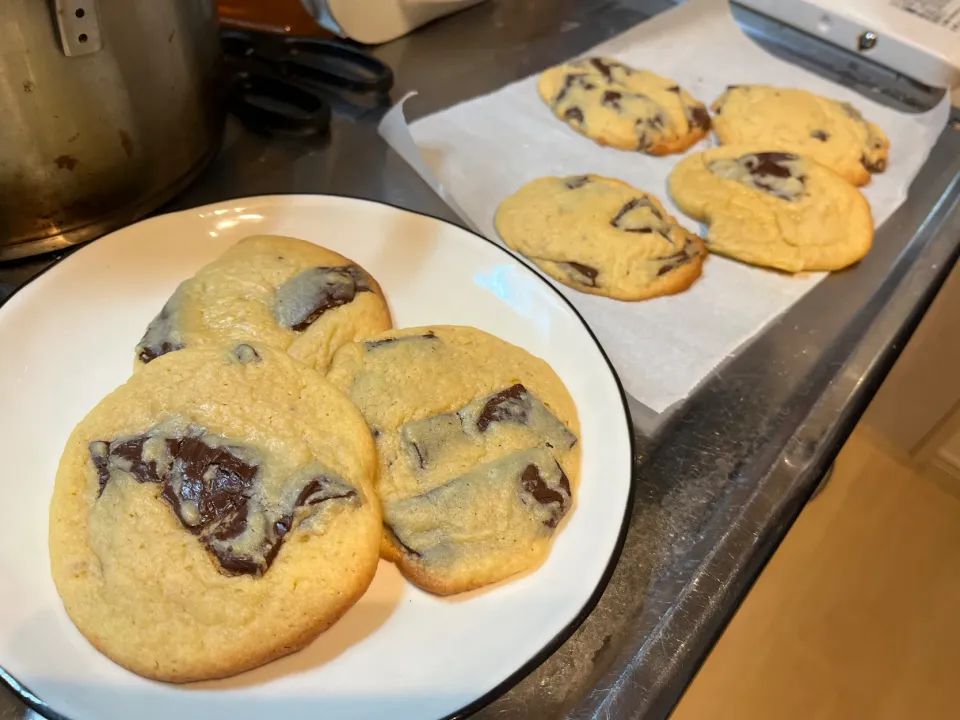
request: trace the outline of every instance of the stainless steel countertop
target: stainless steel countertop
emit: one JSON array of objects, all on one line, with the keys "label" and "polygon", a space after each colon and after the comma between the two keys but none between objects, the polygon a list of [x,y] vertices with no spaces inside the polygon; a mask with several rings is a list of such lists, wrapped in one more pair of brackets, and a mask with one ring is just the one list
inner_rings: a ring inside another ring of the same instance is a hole
[{"label": "stainless steel countertop", "polygon": [[[909,200],[879,231],[873,252],[855,268],[831,276],[716,372],[667,422],[650,435],[638,423],[637,493],[622,557],[600,602],[580,628],[536,670],[504,696],[478,712],[478,717],[665,718],[760,570],[811,495],[956,260],[960,244],[960,130],[946,130],[910,192]],[[423,94],[409,109],[426,114],[496,88],[576,54],[670,6],[669,0],[541,0],[518,2],[491,0],[376,50],[399,77],[394,99],[412,88]],[[455,216],[375,133],[382,108],[350,113],[341,107],[329,142],[265,140],[229,124],[222,154],[197,182],[166,209],[179,209],[244,195],[291,192],[330,192],[379,200],[457,222]],[[811,47],[808,40],[744,13],[753,33],[772,49],[818,69],[871,95],[881,90],[896,104],[930,105],[936,95],[893,74],[874,69],[838,51]],[[48,258],[0,266],[0,302],[57,258]],[[19,701],[0,689],[0,720],[24,717],[26,710]]]}]

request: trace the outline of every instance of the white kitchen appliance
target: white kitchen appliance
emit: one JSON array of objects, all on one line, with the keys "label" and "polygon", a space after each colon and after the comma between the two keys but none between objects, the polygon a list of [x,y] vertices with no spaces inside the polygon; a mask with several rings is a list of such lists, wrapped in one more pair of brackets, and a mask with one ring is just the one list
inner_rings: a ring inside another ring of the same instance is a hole
[{"label": "white kitchen appliance", "polygon": [[951,88],[953,105],[960,105],[960,0],[735,0],[736,4],[746,7],[844,48],[856,52],[873,61],[929,86]]},{"label": "white kitchen appliance", "polygon": [[366,44],[379,44],[397,38],[430,21],[477,4],[483,0],[300,0],[322,26],[338,35]]}]

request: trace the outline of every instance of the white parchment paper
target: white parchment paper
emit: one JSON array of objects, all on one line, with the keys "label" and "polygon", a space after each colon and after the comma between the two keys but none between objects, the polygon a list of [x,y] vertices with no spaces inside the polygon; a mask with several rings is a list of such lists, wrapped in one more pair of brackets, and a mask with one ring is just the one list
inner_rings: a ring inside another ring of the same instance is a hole
[{"label": "white parchment paper", "polygon": [[[558,121],[536,93],[536,75],[494,92],[422,119],[407,128],[400,103],[383,121],[380,133],[438,192],[467,223],[488,237],[499,241],[493,222],[498,203],[528,182],[543,176],[594,173],[621,179],[660,198],[673,214],[691,230],[699,231],[699,224],[681,215],[666,191],[667,176],[681,156],[654,157],[599,146]],[[792,277],[710,256],[701,279],[689,291],[676,295],[632,304],[583,294],[551,280],[574,304],[592,327],[616,368],[629,395],[659,414],[688,395],[716,366],[823,279],[823,273]],[[768,54],[741,32],[725,0],[691,0],[583,54],[612,56],[632,66],[653,70],[674,80],[708,105],[730,84],[769,84],[802,88],[852,103],[887,132],[892,142],[889,170],[875,177],[865,191],[878,226],[905,200],[908,187],[926,159],[949,116],[949,98],[927,114],[911,115],[890,109]],[[691,151],[708,147],[713,141],[705,140]]]}]

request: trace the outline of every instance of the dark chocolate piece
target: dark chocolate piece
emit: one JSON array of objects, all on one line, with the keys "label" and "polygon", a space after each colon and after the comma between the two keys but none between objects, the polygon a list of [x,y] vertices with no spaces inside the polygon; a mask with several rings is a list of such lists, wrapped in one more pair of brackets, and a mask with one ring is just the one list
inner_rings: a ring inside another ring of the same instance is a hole
[{"label": "dark chocolate piece", "polygon": [[603,93],[601,100],[601,104],[612,108],[618,111],[622,109],[620,103],[623,96],[620,92],[608,90]]},{"label": "dark chocolate piece", "polygon": [[711,119],[709,114],[705,108],[701,106],[695,106],[689,109],[690,113],[689,121],[692,126],[706,131],[710,129],[711,125]]},{"label": "dark chocolate piece", "polygon": [[[801,174],[796,176],[788,163],[800,160],[797,155],[781,152],[762,152],[742,156],[738,158],[711,161],[708,168],[711,172],[721,177],[734,180],[755,189],[761,190],[789,202],[797,202],[804,194],[806,177]],[[776,183],[775,180],[791,180],[795,183]]]},{"label": "dark chocolate piece", "polygon": [[597,269],[583,264],[572,261],[559,263],[571,272],[572,279],[580,284],[592,287],[597,287],[596,279],[599,273]]},{"label": "dark chocolate piece", "polygon": [[652,232],[656,229],[648,225],[639,224],[635,226],[629,222],[628,216],[631,211],[640,208],[645,208],[649,209],[656,220],[662,223],[665,219],[662,214],[654,204],[647,198],[634,198],[624,204],[610,223],[613,227],[626,232],[645,233]]},{"label": "dark chocolate piece", "polygon": [[98,497],[102,495],[103,491],[110,479],[109,462],[109,444],[104,441],[93,441],[88,446],[92,461],[97,472],[99,484],[98,493]]},{"label": "dark chocolate piece", "polygon": [[606,62],[599,58],[591,58],[589,61],[592,66],[603,75],[604,79],[608,81],[612,81],[612,64]]},{"label": "dark chocolate piece", "polygon": [[280,325],[296,332],[303,332],[327,311],[352,302],[358,293],[372,291],[370,280],[363,270],[354,264],[337,267],[322,267],[310,268],[299,273],[286,282],[277,289],[273,312],[275,318]]},{"label": "dark chocolate piece", "polygon": [[678,85],[674,85],[667,88],[666,89],[667,91],[672,92],[679,94],[680,92],[680,88]]},{"label": "dark chocolate piece", "polygon": [[584,118],[583,113],[581,109],[577,107],[570,107],[565,111],[564,116],[564,120],[571,121],[575,121],[583,124]]},{"label": "dark chocolate piece", "polygon": [[398,428],[409,461],[419,471],[430,470],[442,463],[446,451],[460,443],[478,443],[482,434],[492,430],[493,424],[502,423],[528,426],[533,432],[530,444],[566,450],[572,447],[578,440],[555,415],[539,399],[518,383],[494,394],[475,400],[454,412],[448,412],[409,422]]},{"label": "dark chocolate piece", "polygon": [[358,497],[356,490],[341,481],[324,476],[319,476],[310,481],[301,491],[295,504],[296,507],[312,507],[327,501],[337,499],[350,499]]},{"label": "dark chocolate piece", "polygon": [[226,447],[211,447],[199,436],[188,436],[181,439],[175,449],[170,447],[173,456],[171,473],[165,478],[163,495],[185,527],[195,532],[216,526],[218,533],[229,532],[224,537],[234,537],[245,528],[246,503],[253,490],[253,482],[259,470],[258,466],[246,463],[235,455]]},{"label": "dark chocolate piece", "polygon": [[138,355],[139,359],[145,364],[165,354],[181,350],[186,346],[182,344],[165,341],[157,345],[142,347]]},{"label": "dark chocolate piece", "polygon": [[468,560],[477,544],[482,548],[501,542],[513,543],[515,539],[498,537],[480,528],[464,532],[474,514],[489,503],[499,504],[505,493],[515,493],[517,504],[511,513],[522,510],[533,523],[526,528],[540,535],[547,534],[557,526],[573,503],[570,484],[561,467],[549,450],[539,447],[519,451],[477,466],[439,486],[434,487],[421,494],[400,500],[383,502],[385,528],[398,545],[426,565],[436,564],[445,568],[462,557]]},{"label": "dark chocolate piece", "polygon": [[825,142],[829,139],[829,135],[826,131],[822,130],[814,130],[811,134],[812,138]]},{"label": "dark chocolate piece", "polygon": [[137,347],[137,353],[139,360],[145,364],[165,354],[184,349],[184,345],[173,337],[176,331],[176,314],[175,309],[179,301],[179,295],[180,289],[178,288],[159,313],[149,324]]},{"label": "dark chocolate piece", "polygon": [[565,181],[566,188],[572,190],[578,189],[590,182],[589,176],[584,175],[582,176],[578,176],[568,177]]},{"label": "dark chocolate piece", "polygon": [[412,335],[390,338],[386,338],[375,341],[367,341],[363,344],[367,350],[371,350],[403,342],[419,340],[438,341],[440,343],[441,339],[435,335],[433,331],[429,331],[421,335]]},{"label": "dark chocolate piece", "polygon": [[155,461],[148,461],[143,458],[144,445],[147,439],[145,436],[127,440],[111,442],[109,446],[109,459],[122,469],[128,471],[139,483],[156,482],[160,480]]},{"label": "dark chocolate piece", "polygon": [[584,83],[583,79],[587,76],[583,73],[567,73],[564,78],[564,81],[559,92],[553,101],[554,106],[560,103],[566,96],[570,89],[577,85],[583,86],[591,83]]},{"label": "dark chocolate piece", "polygon": [[571,493],[569,481],[561,467],[557,464],[560,474],[559,484],[564,492],[551,488],[542,478],[538,467],[534,464],[530,464],[523,471],[520,482],[523,491],[530,494],[537,503],[546,506],[555,504],[554,512],[544,520],[544,525],[554,529],[567,512]]},{"label": "dark chocolate piece", "polygon": [[522,384],[518,383],[490,397],[476,420],[476,427],[482,434],[493,422],[506,422],[520,424],[526,423],[530,405],[529,401],[530,395]]},{"label": "dark chocolate piece", "polygon": [[764,152],[746,156],[742,160],[753,176],[769,176],[781,178],[791,178],[791,170],[782,163],[799,160],[798,156],[790,153],[776,152]]},{"label": "dark chocolate piece", "polygon": [[885,158],[881,158],[876,161],[870,161],[864,154],[861,158],[861,163],[868,172],[873,173],[879,173],[885,171],[887,166],[887,162]]},{"label": "dark chocolate piece", "polygon": [[167,437],[161,432],[111,442],[97,441],[90,444],[91,459],[97,471],[101,494],[115,471],[126,471],[139,483],[159,483],[162,487],[160,494],[186,529],[198,536],[206,548],[216,556],[222,569],[228,573],[261,574],[267,570],[279,551],[282,540],[293,526],[297,509],[314,507],[328,500],[342,499],[360,501],[358,492],[314,463],[297,471],[303,484],[295,499],[286,501],[288,509],[279,517],[270,517],[274,511],[264,509],[254,497],[255,484],[260,471],[253,452],[235,444],[226,444],[223,438],[208,435],[203,429],[192,428],[183,436]]},{"label": "dark chocolate piece", "polygon": [[420,558],[422,554],[403,543],[397,535],[393,528],[384,522],[383,527],[388,537],[392,540],[406,553],[414,557]]}]

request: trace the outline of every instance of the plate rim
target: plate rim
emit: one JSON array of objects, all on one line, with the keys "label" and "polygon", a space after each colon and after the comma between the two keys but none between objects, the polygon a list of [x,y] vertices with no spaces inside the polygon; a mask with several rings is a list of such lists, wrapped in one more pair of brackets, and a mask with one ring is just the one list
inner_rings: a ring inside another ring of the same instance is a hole
[{"label": "plate rim", "polygon": [[[584,604],[572,619],[531,657],[502,681],[476,699],[437,720],[463,720],[503,696],[540,666],[575,633],[596,607],[605,591],[620,560],[630,525],[629,519],[636,499],[638,469],[635,462],[636,444],[628,399],[618,374],[599,340],[583,316],[566,296],[540,273],[526,258],[512,252],[504,246],[474,230],[430,213],[401,206],[390,202],[330,192],[324,193],[266,193],[230,198],[153,215],[117,229],[80,246],[52,263],[17,288],[6,298],[0,302],[0,310],[22,291],[48,272],[73,256],[86,251],[100,240],[140,224],[166,216],[222,207],[224,203],[249,200],[264,201],[274,199],[330,197],[386,207],[398,211],[427,218],[458,229],[487,243],[521,265],[533,275],[568,307],[587,332],[599,352],[614,381],[627,422],[629,458],[629,476],[627,496],[616,542],[599,580]],[[69,720],[69,718],[51,707],[0,666],[0,682],[26,706],[48,720]]]}]

